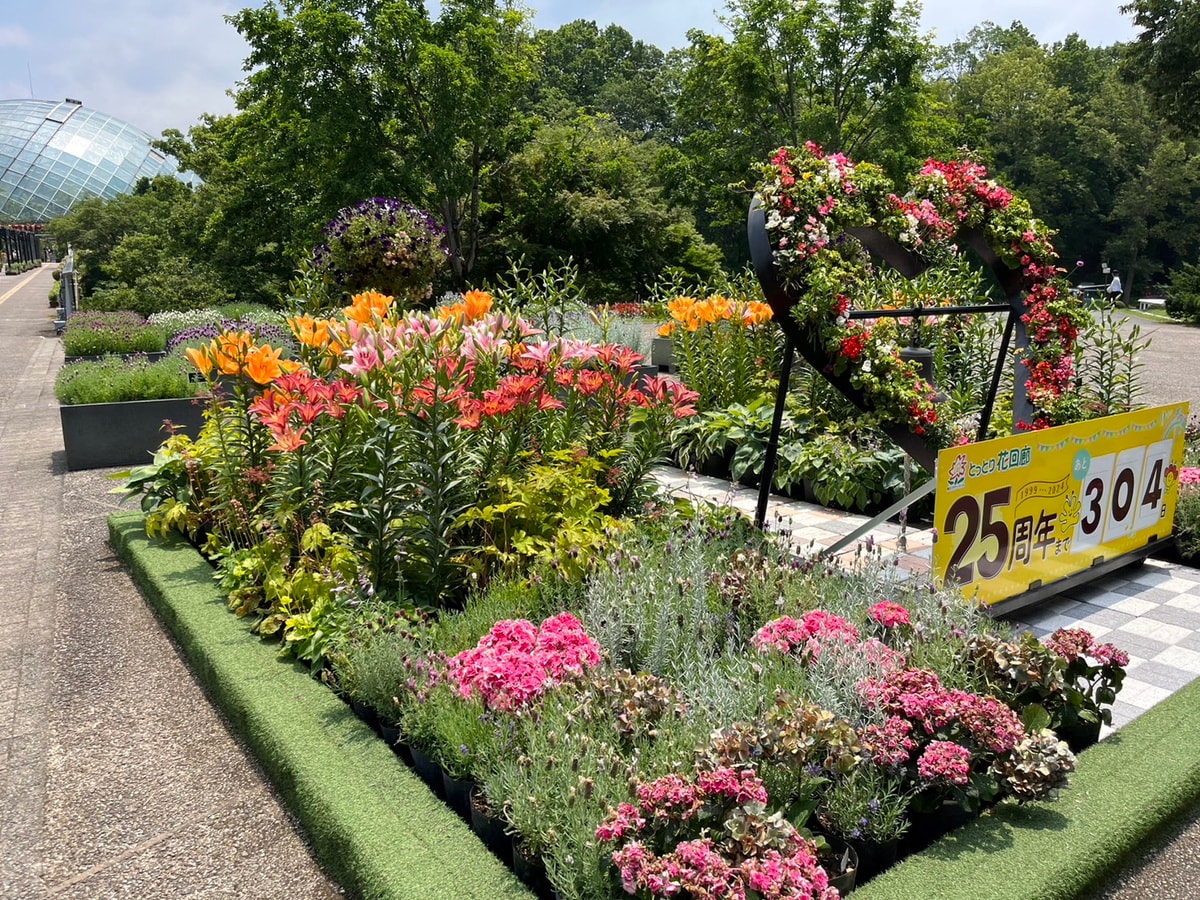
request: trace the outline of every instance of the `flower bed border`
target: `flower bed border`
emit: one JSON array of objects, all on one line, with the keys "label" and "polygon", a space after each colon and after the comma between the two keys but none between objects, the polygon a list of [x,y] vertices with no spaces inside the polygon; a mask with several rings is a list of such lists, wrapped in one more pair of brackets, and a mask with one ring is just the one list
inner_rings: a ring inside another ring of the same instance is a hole
[{"label": "flower bed border", "polygon": [[393,900],[429,900],[446,897],[486,900],[528,900],[533,896],[448,807],[431,794],[418,778],[331,691],[313,679],[303,666],[279,662],[274,648],[249,633],[248,623],[232,615],[217,590],[211,568],[191,546],[181,540],[153,542],[146,535],[141,512],[125,512],[109,516],[110,541],[164,625],[180,647],[198,681],[252,751],[288,807],[301,824],[323,867],[353,896]]},{"label": "flower bed border", "polygon": [[[442,801],[438,800],[352,712],[300,666],[280,663],[273,648],[250,636],[247,624],[228,613],[206,562],[182,539],[166,545],[146,538],[142,513],[129,511],[109,517],[110,541],[181,648],[201,683],[251,749],[305,830],[323,865],[351,893],[370,898],[528,898],[532,896]],[[1076,899],[1110,877],[1144,842],[1200,799],[1200,683],[1198,679],[1085,753],[1058,803],[1023,806],[1004,804],[853,892],[854,900],[904,900],[925,896],[949,900],[1005,900],[1016,897]]]}]

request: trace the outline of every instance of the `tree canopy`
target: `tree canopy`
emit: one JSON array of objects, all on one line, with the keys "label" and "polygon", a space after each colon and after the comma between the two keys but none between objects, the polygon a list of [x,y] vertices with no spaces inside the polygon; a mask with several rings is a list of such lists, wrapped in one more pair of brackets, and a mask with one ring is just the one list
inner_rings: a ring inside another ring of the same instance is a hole
[{"label": "tree canopy", "polygon": [[[918,29],[919,4],[894,0],[727,0],[720,35],[692,30],[684,48],[665,52],[621,27],[580,19],[553,29],[534,30],[527,10],[513,0],[444,0],[432,15],[423,0],[269,0],[228,17],[250,45],[232,116],[204,116],[188,133],[166,132],[159,144],[205,181],[197,190],[171,193],[155,185],[143,203],[160,203],[172,227],[134,222],[155,240],[132,240],[114,255],[117,227],[94,227],[108,271],[95,264],[88,279],[126,284],[157,268],[154,255],[176,245],[207,268],[222,292],[250,300],[278,299],[337,211],[372,197],[392,197],[429,211],[447,230],[449,288],[485,284],[520,258],[535,266],[575,261],[591,300],[622,300],[644,295],[666,269],[697,277],[740,268],[747,259],[744,218],[754,167],[781,145],[811,141],[900,175],[930,157],[973,156],[1024,197],[1055,230],[1063,260],[1084,262],[1076,277],[1099,281],[1104,262],[1121,271],[1129,291],[1200,257],[1200,205],[1195,202],[1200,95],[1200,0],[1135,0],[1123,8],[1141,32],[1131,44],[1095,48],[1076,35],[1044,45],[1021,23],[982,22],[961,39],[942,47]],[[112,212],[82,206],[69,228],[145,213],[115,202]]]}]

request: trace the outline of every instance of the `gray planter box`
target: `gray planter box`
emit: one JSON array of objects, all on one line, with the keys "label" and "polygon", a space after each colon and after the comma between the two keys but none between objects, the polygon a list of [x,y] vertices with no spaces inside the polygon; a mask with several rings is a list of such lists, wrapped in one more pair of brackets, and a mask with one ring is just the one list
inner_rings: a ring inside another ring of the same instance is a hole
[{"label": "gray planter box", "polygon": [[670,337],[654,337],[651,346],[651,362],[662,372],[671,372],[674,368],[674,353],[673,342]]},{"label": "gray planter box", "polygon": [[169,420],[194,438],[203,424],[203,412],[207,405],[207,397],[197,400],[186,398],[59,406],[68,470],[74,470],[139,465],[149,463],[154,453],[168,435],[163,429],[164,420]]}]

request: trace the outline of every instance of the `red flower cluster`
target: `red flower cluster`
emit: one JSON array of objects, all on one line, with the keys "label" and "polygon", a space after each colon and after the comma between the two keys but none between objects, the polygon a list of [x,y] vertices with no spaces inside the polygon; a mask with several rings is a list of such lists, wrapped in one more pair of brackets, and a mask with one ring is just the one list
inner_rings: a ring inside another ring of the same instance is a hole
[{"label": "red flower cluster", "polygon": [[842,339],[841,344],[841,354],[851,361],[857,361],[861,356],[870,338],[870,333],[867,329],[852,334]]},{"label": "red flower cluster", "polygon": [[784,616],[771,621],[758,630],[751,640],[752,646],[761,652],[776,650],[783,653],[798,651],[808,660],[815,661],[820,654],[822,642],[836,641],[845,644],[853,644],[859,641],[859,631],[844,618],[821,610],[814,610],[805,614],[798,620],[788,616]]},{"label": "red flower cluster", "polygon": [[948,203],[959,211],[959,218],[961,222],[968,218],[965,208],[967,197],[972,197],[979,201],[988,209],[999,210],[1007,208],[1014,196],[1007,190],[989,179],[986,168],[980,164],[968,161],[941,161],[929,159],[919,173],[923,176],[939,174],[945,179],[949,194]]},{"label": "red flower cluster", "polygon": [[882,601],[869,608],[868,613],[870,618],[887,628],[894,628],[898,626],[911,624],[911,617],[907,608],[900,604],[892,601]]},{"label": "red flower cluster", "polygon": [[349,407],[360,402],[363,396],[361,388],[351,382],[343,380],[329,382],[302,371],[280,375],[247,409],[275,437],[275,442],[269,449],[279,451],[293,451],[306,444],[304,437],[309,428],[323,415],[341,420]]}]

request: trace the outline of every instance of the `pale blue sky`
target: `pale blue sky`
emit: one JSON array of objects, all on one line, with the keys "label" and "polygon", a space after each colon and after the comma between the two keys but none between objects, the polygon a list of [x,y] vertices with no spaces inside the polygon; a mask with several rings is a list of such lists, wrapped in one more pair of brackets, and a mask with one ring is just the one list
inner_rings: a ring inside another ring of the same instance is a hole
[{"label": "pale blue sky", "polygon": [[[57,0],[50,2],[12,4],[0,23],[0,99],[29,98],[31,79],[34,97],[51,100],[72,97],[97,110],[122,118],[157,136],[164,128],[188,129],[204,112],[227,113],[234,108],[226,93],[243,75],[242,66],[247,47],[222,16],[251,4],[231,0]],[[1043,42],[1054,42],[1075,32],[1095,46],[1133,39],[1132,22],[1117,10],[1123,0],[1000,0],[983,4],[955,0],[925,0],[922,28],[935,31],[940,43],[952,41],[986,18],[1005,26],[1019,19]],[[553,28],[577,18],[620,24],[634,36],[665,49],[684,44],[689,28],[720,34],[721,28],[713,11],[725,4],[699,0],[543,0],[531,3],[538,27]]]}]

